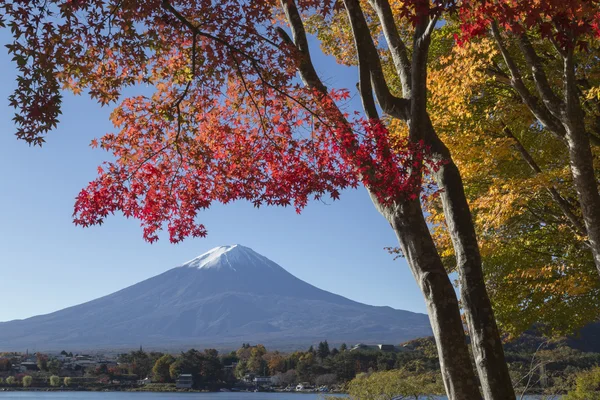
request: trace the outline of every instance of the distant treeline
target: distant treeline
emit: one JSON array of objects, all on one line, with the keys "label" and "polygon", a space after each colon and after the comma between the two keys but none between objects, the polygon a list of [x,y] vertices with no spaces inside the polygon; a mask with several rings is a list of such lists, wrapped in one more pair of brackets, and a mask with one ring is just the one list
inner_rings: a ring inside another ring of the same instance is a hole
[{"label": "distant treeline", "polygon": [[[21,355],[14,353],[0,354],[0,383],[5,386],[22,385],[24,376],[33,375],[33,386],[42,385],[52,376],[61,376],[61,385],[65,376],[74,375],[69,384],[88,386],[96,384],[115,385],[139,385],[139,381],[146,379],[154,383],[173,384],[181,374],[192,374],[195,389],[216,389],[220,387],[229,387],[245,382],[251,385],[255,377],[271,377],[271,385],[282,387],[294,386],[300,383],[317,386],[356,387],[356,382],[367,383],[366,377],[385,371],[401,371],[400,376],[407,380],[435,382],[439,389],[439,364],[436,347],[432,338],[422,338],[382,350],[374,346],[350,348],[344,344],[337,348],[332,348],[324,341],[303,351],[286,352],[270,351],[264,346],[245,343],[235,351],[220,353],[214,349],[197,350],[193,349],[177,354],[168,354],[140,349],[119,355],[115,363],[101,365],[81,371],[67,371],[57,358],[40,354],[36,355],[40,371],[33,373],[11,373],[11,366]],[[524,335],[517,340],[506,345],[505,350],[512,378],[517,391],[533,393],[565,393],[574,388],[577,375],[600,365],[600,353],[586,352],[571,348],[567,342],[559,340],[547,341],[535,335]],[[357,377],[352,386],[347,384]]]}]

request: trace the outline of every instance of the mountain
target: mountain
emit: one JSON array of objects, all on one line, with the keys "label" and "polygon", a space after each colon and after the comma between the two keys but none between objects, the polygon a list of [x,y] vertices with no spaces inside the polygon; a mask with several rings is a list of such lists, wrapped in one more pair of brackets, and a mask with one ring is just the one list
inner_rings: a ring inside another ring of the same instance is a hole
[{"label": "mountain", "polygon": [[176,268],[104,297],[52,313],[21,320],[0,323],[0,350],[22,350],[26,348],[36,348],[40,350],[119,348],[139,346],[161,348],[184,348],[188,346],[238,347],[243,341],[288,348],[299,347],[325,339],[335,343],[347,342],[396,343],[431,334],[427,315],[384,307],[368,306],[320,289],[297,278],[275,263],[249,248],[239,245],[218,247]]}]

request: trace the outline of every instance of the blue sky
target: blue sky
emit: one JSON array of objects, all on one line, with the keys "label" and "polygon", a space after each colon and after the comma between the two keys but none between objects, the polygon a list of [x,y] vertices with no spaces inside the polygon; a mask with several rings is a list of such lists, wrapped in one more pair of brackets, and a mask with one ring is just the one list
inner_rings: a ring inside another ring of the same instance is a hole
[{"label": "blue sky", "polygon": [[[372,305],[383,305],[425,313],[424,301],[404,260],[395,260],[383,248],[397,243],[389,224],[375,210],[364,189],[343,192],[341,200],[327,204],[312,201],[300,216],[291,208],[264,207],[258,210],[243,202],[225,205],[217,204],[199,215],[209,231],[208,238],[190,239],[179,245],[170,244],[165,234],[157,244],[144,243],[138,222],[118,216],[109,217],[103,226],[84,229],[73,225],[71,218],[75,196],[96,174],[96,167],[110,155],[88,147],[92,139],[113,130],[108,118],[110,107],[103,108],[83,96],[65,95],[62,122],[49,136],[43,148],[33,148],[15,138],[12,120],[13,110],[9,108],[7,98],[14,88],[15,72],[5,49],[0,54],[0,242],[0,290],[3,305],[0,309],[0,321],[25,318],[54,311],[103,296],[179,265],[216,246],[237,243],[250,247],[276,262],[296,276],[320,288]],[[356,71],[336,65],[329,57],[317,56],[314,48],[316,65],[329,87],[355,88]],[[0,43],[7,43],[7,31],[0,31]]]}]

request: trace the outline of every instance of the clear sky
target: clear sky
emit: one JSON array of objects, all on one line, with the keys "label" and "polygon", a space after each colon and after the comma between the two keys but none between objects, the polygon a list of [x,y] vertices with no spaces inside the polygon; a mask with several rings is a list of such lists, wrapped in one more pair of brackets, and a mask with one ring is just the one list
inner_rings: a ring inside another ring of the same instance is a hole
[{"label": "clear sky", "polygon": [[[215,206],[199,215],[209,231],[208,238],[190,239],[179,245],[170,244],[165,234],[157,244],[144,243],[138,222],[118,216],[109,217],[103,226],[84,229],[73,225],[71,218],[75,196],[96,174],[96,168],[109,154],[89,148],[90,140],[113,130],[108,118],[110,107],[103,108],[83,96],[65,95],[63,113],[59,128],[49,135],[43,148],[33,148],[15,138],[12,120],[13,110],[9,108],[7,98],[15,86],[15,70],[3,46],[0,51],[0,289],[2,301],[0,321],[25,318],[58,310],[106,295],[177,266],[216,246],[237,243],[250,247],[274,261],[299,278],[321,288],[367,304],[382,305],[425,313],[424,301],[404,259],[395,260],[383,248],[398,244],[386,220],[376,212],[364,188],[342,193],[341,200],[327,204],[312,201],[300,216],[291,208],[255,208],[244,202]],[[336,65],[334,61],[323,56],[316,56],[317,67],[330,87],[355,88],[356,71]],[[0,31],[0,44],[8,41],[7,31]]]}]

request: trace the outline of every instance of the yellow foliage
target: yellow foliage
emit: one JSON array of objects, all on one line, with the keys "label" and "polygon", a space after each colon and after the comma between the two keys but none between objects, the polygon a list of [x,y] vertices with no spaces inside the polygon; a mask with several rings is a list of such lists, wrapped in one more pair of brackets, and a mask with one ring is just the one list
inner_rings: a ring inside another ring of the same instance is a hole
[{"label": "yellow foliage", "polygon": [[[452,47],[435,62],[429,72],[429,98],[430,114],[436,130],[451,152],[461,172],[476,225],[488,287],[501,328],[514,336],[535,323],[544,322],[550,332],[563,333],[600,317],[600,285],[584,238],[574,231],[548,193],[548,188],[555,188],[564,197],[577,204],[565,148],[559,141],[537,125],[533,116],[510,91],[486,72],[503,62],[491,40],[484,38],[459,47]],[[452,270],[455,261],[453,247],[446,228],[441,204],[436,198],[426,202],[432,233],[448,268]],[[517,149],[517,139],[541,168],[542,173],[534,173]],[[594,87],[587,92],[589,98],[600,95],[600,89]],[[515,136],[507,135],[506,128]]]}]

